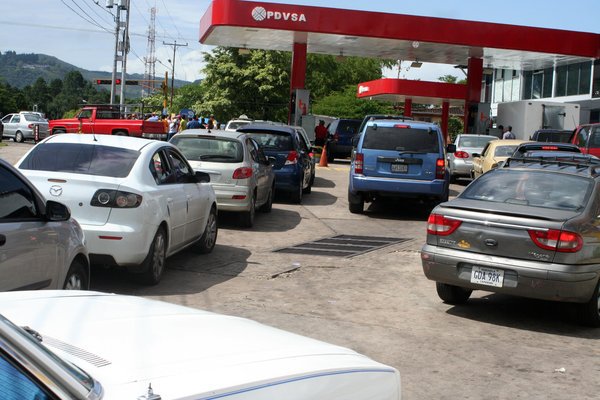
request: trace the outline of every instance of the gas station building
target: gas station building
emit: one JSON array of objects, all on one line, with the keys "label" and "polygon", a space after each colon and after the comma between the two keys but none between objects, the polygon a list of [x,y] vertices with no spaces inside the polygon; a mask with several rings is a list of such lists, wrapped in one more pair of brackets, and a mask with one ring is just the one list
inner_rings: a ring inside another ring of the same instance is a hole
[{"label": "gas station building", "polygon": [[[363,98],[403,102],[405,115],[411,116],[413,104],[434,104],[442,107],[442,130],[447,133],[448,110],[452,106],[464,106],[465,132],[481,132],[495,115],[498,103],[518,100],[574,102],[581,106],[581,122],[600,122],[600,34],[472,21],[296,5],[234,0],[213,0],[200,22],[200,42],[209,45],[292,52],[290,95],[306,103],[309,97],[305,90],[306,56],[310,53],[410,61],[416,66],[424,62],[454,65],[466,72],[467,85],[385,78],[357,84],[357,97]],[[292,114],[298,115],[297,107],[292,105]]]}]

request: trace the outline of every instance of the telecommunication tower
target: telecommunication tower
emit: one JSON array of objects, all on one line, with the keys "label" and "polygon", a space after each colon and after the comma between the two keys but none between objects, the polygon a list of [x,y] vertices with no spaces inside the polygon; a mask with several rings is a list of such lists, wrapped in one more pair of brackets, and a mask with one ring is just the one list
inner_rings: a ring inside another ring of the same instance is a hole
[{"label": "telecommunication tower", "polygon": [[147,52],[144,58],[145,68],[144,79],[145,83],[142,87],[142,98],[151,93],[155,90],[155,85],[154,81],[155,77],[155,66],[156,62],[155,47],[155,38],[156,32],[155,25],[157,8],[153,7],[150,9],[151,15],[148,31]]}]

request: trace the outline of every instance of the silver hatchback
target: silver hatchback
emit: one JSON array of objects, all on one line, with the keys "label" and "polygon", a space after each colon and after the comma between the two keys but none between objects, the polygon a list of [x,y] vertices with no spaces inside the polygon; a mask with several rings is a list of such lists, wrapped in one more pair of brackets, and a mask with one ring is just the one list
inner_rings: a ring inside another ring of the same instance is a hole
[{"label": "silver hatchback", "polygon": [[539,299],[578,303],[582,321],[589,325],[600,326],[600,300],[598,283],[600,274],[600,201],[600,162],[593,160],[558,161],[534,159],[509,159],[504,167],[488,172],[470,184],[457,198],[436,207],[429,216],[426,243],[422,249],[421,258],[425,276],[436,283],[438,295],[447,303],[464,303],[475,289]]},{"label": "silver hatchback", "polygon": [[69,209],[61,203],[46,201],[40,193],[22,174],[6,161],[0,159],[0,291],[44,289],[89,289],[90,267],[87,248],[84,243],[84,234],[79,224],[70,215]]},{"label": "silver hatchback", "polygon": [[[4,127],[2,135],[4,137],[11,138],[16,142],[23,142],[26,140],[40,141],[48,136],[48,121],[41,117],[38,113],[32,112],[22,112],[17,113],[9,114],[2,118],[2,123]],[[34,133],[38,130],[38,136]]]},{"label": "silver hatchback", "polygon": [[455,138],[456,152],[447,154],[448,166],[451,181],[455,181],[458,177],[470,177],[473,166],[473,162],[472,153],[481,153],[486,144],[490,141],[499,139],[497,137],[489,135],[465,134],[460,134]]}]

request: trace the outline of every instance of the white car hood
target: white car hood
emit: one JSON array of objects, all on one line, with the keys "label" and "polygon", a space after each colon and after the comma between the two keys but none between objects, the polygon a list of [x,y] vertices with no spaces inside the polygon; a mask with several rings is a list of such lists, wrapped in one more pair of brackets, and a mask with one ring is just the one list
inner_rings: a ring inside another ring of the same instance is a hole
[{"label": "white car hood", "polygon": [[254,397],[248,394],[267,386],[278,387],[291,382],[303,382],[315,378],[322,379],[321,384],[332,385],[326,380],[339,375],[353,375],[351,380],[364,387],[369,381],[380,397],[356,397],[358,388],[348,387],[348,399],[376,398],[381,399],[397,399],[399,395],[399,376],[397,371],[350,350],[266,326],[250,320],[222,315],[142,298],[93,292],[37,291],[0,293],[0,313],[20,326],[27,325],[40,333],[50,349],[85,370],[101,383],[105,391],[105,399],[133,399],[143,394],[150,383],[161,399],[182,398],[209,398],[226,393],[239,392],[245,395],[230,397],[237,399],[264,399],[265,392]]}]

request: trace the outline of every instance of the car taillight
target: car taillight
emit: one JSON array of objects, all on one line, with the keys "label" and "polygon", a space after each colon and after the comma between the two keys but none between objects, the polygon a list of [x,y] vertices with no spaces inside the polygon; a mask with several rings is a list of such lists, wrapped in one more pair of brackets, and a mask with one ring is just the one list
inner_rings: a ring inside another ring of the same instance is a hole
[{"label": "car taillight", "polygon": [[356,153],[354,161],[354,170],[355,174],[363,174],[364,158],[364,154],[362,153]]},{"label": "car taillight", "polygon": [[137,208],[142,202],[143,196],[133,193],[108,189],[100,189],[94,194],[90,202],[91,206],[114,208]]},{"label": "car taillight", "polygon": [[287,156],[285,163],[285,165],[288,165],[297,164],[298,160],[298,153],[295,151],[290,151]]},{"label": "car taillight", "polygon": [[442,158],[438,158],[436,161],[436,171],[435,178],[438,179],[444,179],[446,170],[445,167],[445,160]]},{"label": "car taillight", "polygon": [[34,128],[34,124],[28,124],[28,129],[33,129]]},{"label": "car taillight", "polygon": [[240,167],[242,168],[237,168],[233,173],[232,178],[235,179],[246,179],[251,177],[253,173],[253,172],[252,168],[248,167]]},{"label": "car taillight", "polygon": [[546,231],[538,230],[528,230],[529,235],[533,242],[539,247],[543,249],[560,252],[573,253],[579,251],[583,246],[583,240],[579,234],[572,232],[551,229]]},{"label": "car taillight", "polygon": [[457,220],[450,218],[448,218],[442,215],[431,213],[428,219],[427,230],[429,234],[441,236],[446,236],[452,233],[461,225],[462,221]]},{"label": "car taillight", "polygon": [[339,139],[339,134],[337,133],[335,133],[333,137],[333,139],[337,142]]},{"label": "car taillight", "polygon": [[394,127],[395,128],[407,129],[410,128],[410,125],[402,124],[395,124]]},{"label": "car taillight", "polygon": [[454,154],[455,157],[457,158],[464,159],[469,158],[469,153],[464,151],[456,151]]},{"label": "car taillight", "polygon": [[551,150],[549,151],[555,150],[559,150],[558,147],[559,146],[542,146],[541,149],[544,150]]}]

